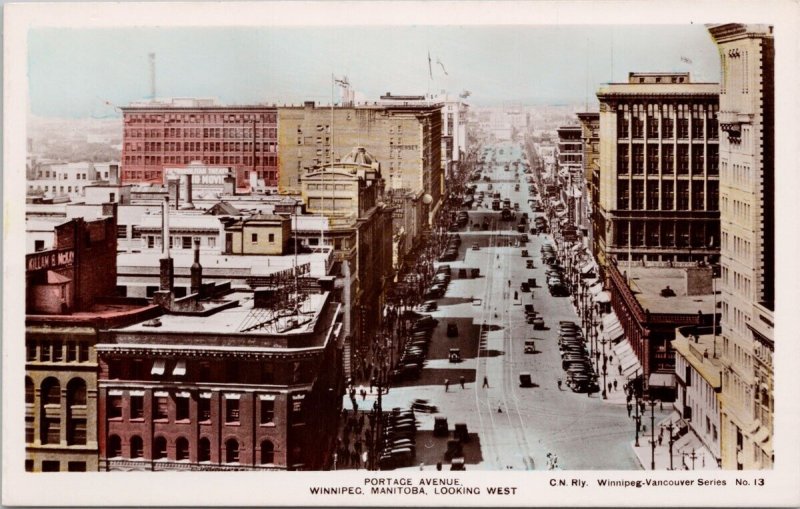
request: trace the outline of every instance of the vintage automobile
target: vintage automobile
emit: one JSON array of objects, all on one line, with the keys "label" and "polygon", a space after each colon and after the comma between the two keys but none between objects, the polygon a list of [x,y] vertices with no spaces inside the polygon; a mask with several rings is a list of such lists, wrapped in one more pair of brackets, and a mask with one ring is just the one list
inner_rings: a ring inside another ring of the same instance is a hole
[{"label": "vintage automobile", "polygon": [[532,340],[526,340],[524,344],[524,353],[535,353],[535,342]]}]

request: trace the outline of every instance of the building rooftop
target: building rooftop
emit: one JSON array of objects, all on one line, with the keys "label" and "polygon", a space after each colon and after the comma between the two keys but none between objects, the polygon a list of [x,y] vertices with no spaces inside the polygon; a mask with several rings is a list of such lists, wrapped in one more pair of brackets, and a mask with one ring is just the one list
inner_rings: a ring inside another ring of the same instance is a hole
[{"label": "building rooftop", "polygon": [[[722,365],[719,358],[714,358],[714,347],[715,337],[711,332],[710,327],[700,329],[701,334],[691,334],[692,327],[680,327],[676,334],[676,339],[671,342],[672,347],[689,362],[692,366],[712,387],[719,388],[721,384],[720,378]],[[716,337],[716,347],[717,357],[721,355],[722,339],[719,333]]]},{"label": "building rooftop", "polygon": [[602,101],[605,97],[626,96],[706,96],[714,98],[718,97],[720,88],[718,83],[612,83],[600,88],[597,92],[597,97]]},{"label": "building rooftop", "polygon": [[[629,284],[642,308],[653,313],[664,313],[695,314],[699,311],[708,315],[713,314],[715,297],[712,293],[697,295],[687,295],[686,269],[684,268],[627,266],[621,261],[617,269],[621,272],[627,272],[629,279]],[[667,297],[661,296],[661,291],[667,287],[674,291],[675,296]],[[721,302],[721,296],[717,296],[716,300]]]}]

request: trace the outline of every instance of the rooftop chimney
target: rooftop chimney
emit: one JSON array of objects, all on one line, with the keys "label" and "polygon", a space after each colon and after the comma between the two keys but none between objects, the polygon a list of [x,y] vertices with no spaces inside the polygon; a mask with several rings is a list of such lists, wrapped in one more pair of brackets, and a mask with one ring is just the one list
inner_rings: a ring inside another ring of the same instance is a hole
[{"label": "rooftop chimney", "polygon": [[109,164],[109,183],[112,185],[119,185],[120,181],[119,180],[119,166],[116,164]]},{"label": "rooftop chimney", "polygon": [[175,207],[177,208],[179,204],[180,196],[180,177],[176,178],[168,178],[167,182],[168,198],[173,202]]},{"label": "rooftop chimney", "polygon": [[190,269],[191,286],[190,291],[191,294],[200,293],[202,284],[202,267],[200,264],[200,239],[194,239],[194,262]]},{"label": "rooftop chimney", "polygon": [[235,179],[232,175],[228,174],[223,180],[223,195],[235,195]]},{"label": "rooftop chimney", "polygon": [[160,260],[160,290],[172,292],[174,285],[174,266],[173,261],[170,255],[170,241],[169,218],[169,197],[165,195],[162,210],[162,256]]},{"label": "rooftop chimney", "polygon": [[180,208],[183,209],[193,209],[195,208],[192,201],[192,183],[193,185],[192,179],[193,179],[192,175],[185,175],[185,189],[186,197],[184,203]]}]

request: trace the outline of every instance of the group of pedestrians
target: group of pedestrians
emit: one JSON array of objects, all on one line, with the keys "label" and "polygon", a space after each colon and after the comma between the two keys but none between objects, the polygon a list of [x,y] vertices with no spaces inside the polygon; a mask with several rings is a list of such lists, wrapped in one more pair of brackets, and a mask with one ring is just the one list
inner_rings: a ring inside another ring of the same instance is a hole
[{"label": "group of pedestrians", "polygon": [[334,468],[352,468],[359,469],[368,467],[369,455],[373,440],[372,431],[374,427],[374,415],[356,411],[349,412],[345,407],[342,411],[341,431],[337,441],[337,446],[333,456]]},{"label": "group of pedestrians", "polygon": [[[466,378],[464,376],[460,376],[459,378],[459,382],[462,389],[465,389]],[[445,379],[444,382],[445,392],[449,392],[450,381],[449,379]]]}]

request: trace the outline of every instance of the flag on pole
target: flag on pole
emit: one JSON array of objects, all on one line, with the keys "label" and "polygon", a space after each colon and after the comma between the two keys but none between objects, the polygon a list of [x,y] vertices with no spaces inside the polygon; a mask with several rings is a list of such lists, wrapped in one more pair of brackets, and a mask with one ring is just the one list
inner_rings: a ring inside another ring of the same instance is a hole
[{"label": "flag on pole", "polygon": [[431,58],[430,53],[428,50],[428,55],[429,73],[430,79],[432,79],[432,62]]},{"label": "flag on pole", "polygon": [[445,75],[449,75],[446,70],[443,64],[437,56],[437,64],[440,65]]},{"label": "flag on pole", "polygon": [[692,64],[692,60],[687,57],[681,56],[681,61],[684,62],[688,64]]}]

